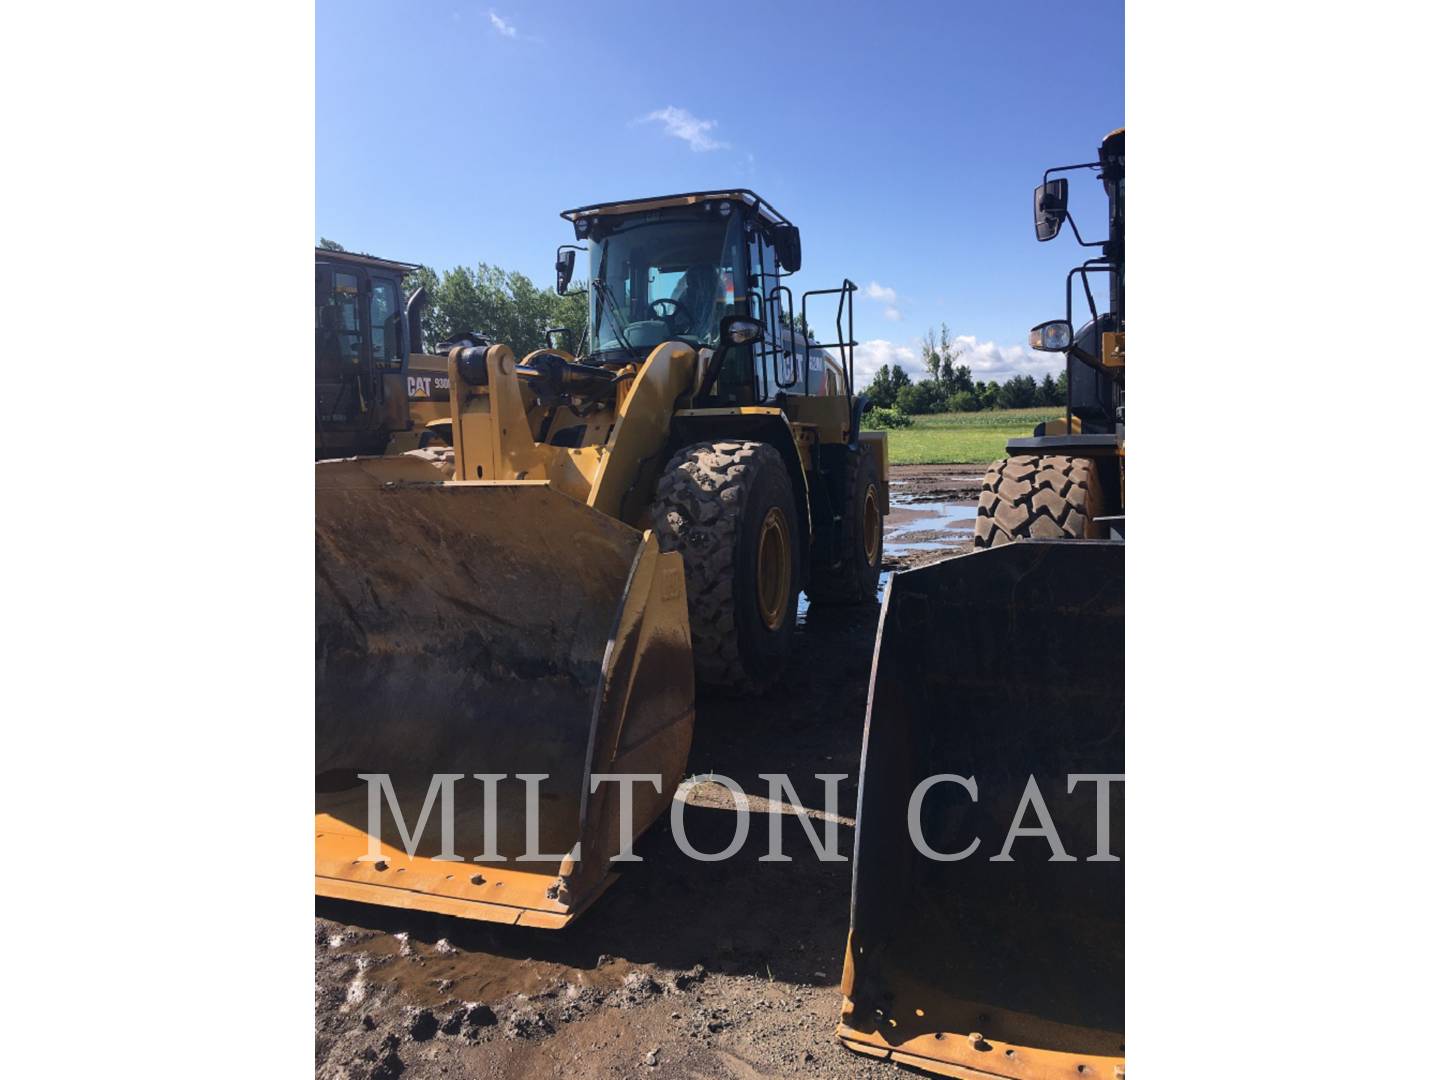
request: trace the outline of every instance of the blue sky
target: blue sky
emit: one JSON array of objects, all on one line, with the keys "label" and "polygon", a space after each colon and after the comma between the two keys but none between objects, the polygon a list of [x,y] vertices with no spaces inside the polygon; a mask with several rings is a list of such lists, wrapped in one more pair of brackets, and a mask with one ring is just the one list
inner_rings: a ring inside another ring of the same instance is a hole
[{"label": "blue sky", "polygon": [[[1047,166],[1092,160],[1101,136],[1123,123],[1123,4],[1100,2],[818,4],[735,0],[722,6],[667,3],[402,3],[397,0],[319,0],[317,5],[316,232],[354,249],[443,268],[484,261],[551,282],[554,247],[572,238],[557,212],[589,202],[723,186],[754,187],[801,227],[806,261],[795,283],[809,289],[857,281],[856,325],[862,373],[889,359],[918,370],[918,340],[944,320],[961,337],[978,376],[1059,370],[1053,359],[1023,348],[1029,326],[1064,313],[1063,274],[1084,256],[1067,235],[1041,246],[1032,237],[1031,192]],[[1089,240],[1105,226],[1099,182],[1080,172],[1072,175],[1071,208]]]}]

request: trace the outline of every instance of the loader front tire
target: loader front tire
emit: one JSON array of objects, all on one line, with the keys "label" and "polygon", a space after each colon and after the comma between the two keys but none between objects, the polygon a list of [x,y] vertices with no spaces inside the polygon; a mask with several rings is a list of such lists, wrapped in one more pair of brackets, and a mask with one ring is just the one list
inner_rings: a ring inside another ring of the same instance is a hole
[{"label": "loader front tire", "polygon": [[721,691],[750,694],[761,693],[778,679],[788,656],[795,627],[802,564],[795,496],[780,453],[765,443],[738,440],[695,443],[676,452],[662,473],[651,510],[651,524],[663,551],[679,551],[683,557],[696,679],[702,685]]},{"label": "loader front tire", "polygon": [[1089,458],[1027,455],[1011,457],[992,463],[983,482],[977,512],[974,546],[978,549],[996,547],[1021,539],[1077,539],[1101,537],[1102,531],[1094,522],[1103,512],[1103,498],[1094,462]]},{"label": "loader front tire", "polygon": [[844,507],[840,530],[840,562],[834,567],[813,566],[805,591],[811,603],[823,605],[850,605],[876,602],[883,550],[883,520],[880,470],[876,457],[863,447],[857,452],[850,455],[847,464]]}]

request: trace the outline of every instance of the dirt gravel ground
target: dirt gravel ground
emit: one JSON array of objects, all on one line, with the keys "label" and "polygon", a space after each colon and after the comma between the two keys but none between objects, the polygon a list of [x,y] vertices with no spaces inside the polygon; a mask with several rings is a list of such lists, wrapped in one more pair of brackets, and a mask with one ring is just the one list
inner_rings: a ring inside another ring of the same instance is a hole
[{"label": "dirt gravel ground", "polygon": [[[317,1078],[549,1077],[762,1078],[775,1077],[898,1077],[901,1070],[845,1051],[834,1038],[848,917],[853,829],[866,693],[879,605],[858,610],[803,610],[795,654],[783,684],[764,701],[700,698],[689,772],[732,777],[753,798],[769,795],[760,773],[789,772],[805,807],[824,808],[824,788],[816,773],[839,773],[839,863],[818,860],[795,814],[780,815],[786,863],[758,862],[768,847],[768,814],[751,813],[748,839],[738,855],[724,862],[694,862],[679,851],[664,820],[640,837],[635,850],[645,861],[625,867],[617,883],[565,932],[531,930],[318,899],[315,924],[315,1062]],[[887,521],[886,571],[924,563],[972,548],[973,508],[984,469],[977,466],[913,466],[892,469],[892,514]],[[720,851],[734,835],[736,814],[726,799],[698,787],[685,810],[686,835],[699,850]]]}]

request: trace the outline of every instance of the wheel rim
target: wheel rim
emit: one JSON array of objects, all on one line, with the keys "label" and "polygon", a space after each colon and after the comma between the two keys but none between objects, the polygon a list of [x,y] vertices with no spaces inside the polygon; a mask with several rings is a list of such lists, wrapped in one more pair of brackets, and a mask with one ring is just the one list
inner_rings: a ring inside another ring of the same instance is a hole
[{"label": "wheel rim", "polygon": [[872,566],[876,564],[880,551],[882,539],[882,517],[879,510],[877,494],[874,485],[870,485],[866,491],[863,513],[863,528],[864,546],[867,563]]},{"label": "wheel rim", "polygon": [[784,516],[779,507],[771,507],[765,517],[760,530],[757,560],[757,598],[762,621],[771,632],[780,629],[786,618],[791,582],[791,563],[790,538]]}]

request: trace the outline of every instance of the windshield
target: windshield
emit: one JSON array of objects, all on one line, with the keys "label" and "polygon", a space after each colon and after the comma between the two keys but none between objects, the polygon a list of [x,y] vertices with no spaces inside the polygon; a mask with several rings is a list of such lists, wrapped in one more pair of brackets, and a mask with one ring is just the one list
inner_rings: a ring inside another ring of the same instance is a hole
[{"label": "windshield", "polygon": [[611,233],[591,242],[591,257],[593,353],[620,350],[641,354],[668,340],[681,340],[696,347],[717,345],[721,318],[736,308],[737,294],[743,303],[743,282],[739,277],[743,249],[741,215],[735,213],[727,218],[683,219],[645,219],[622,222]]}]

